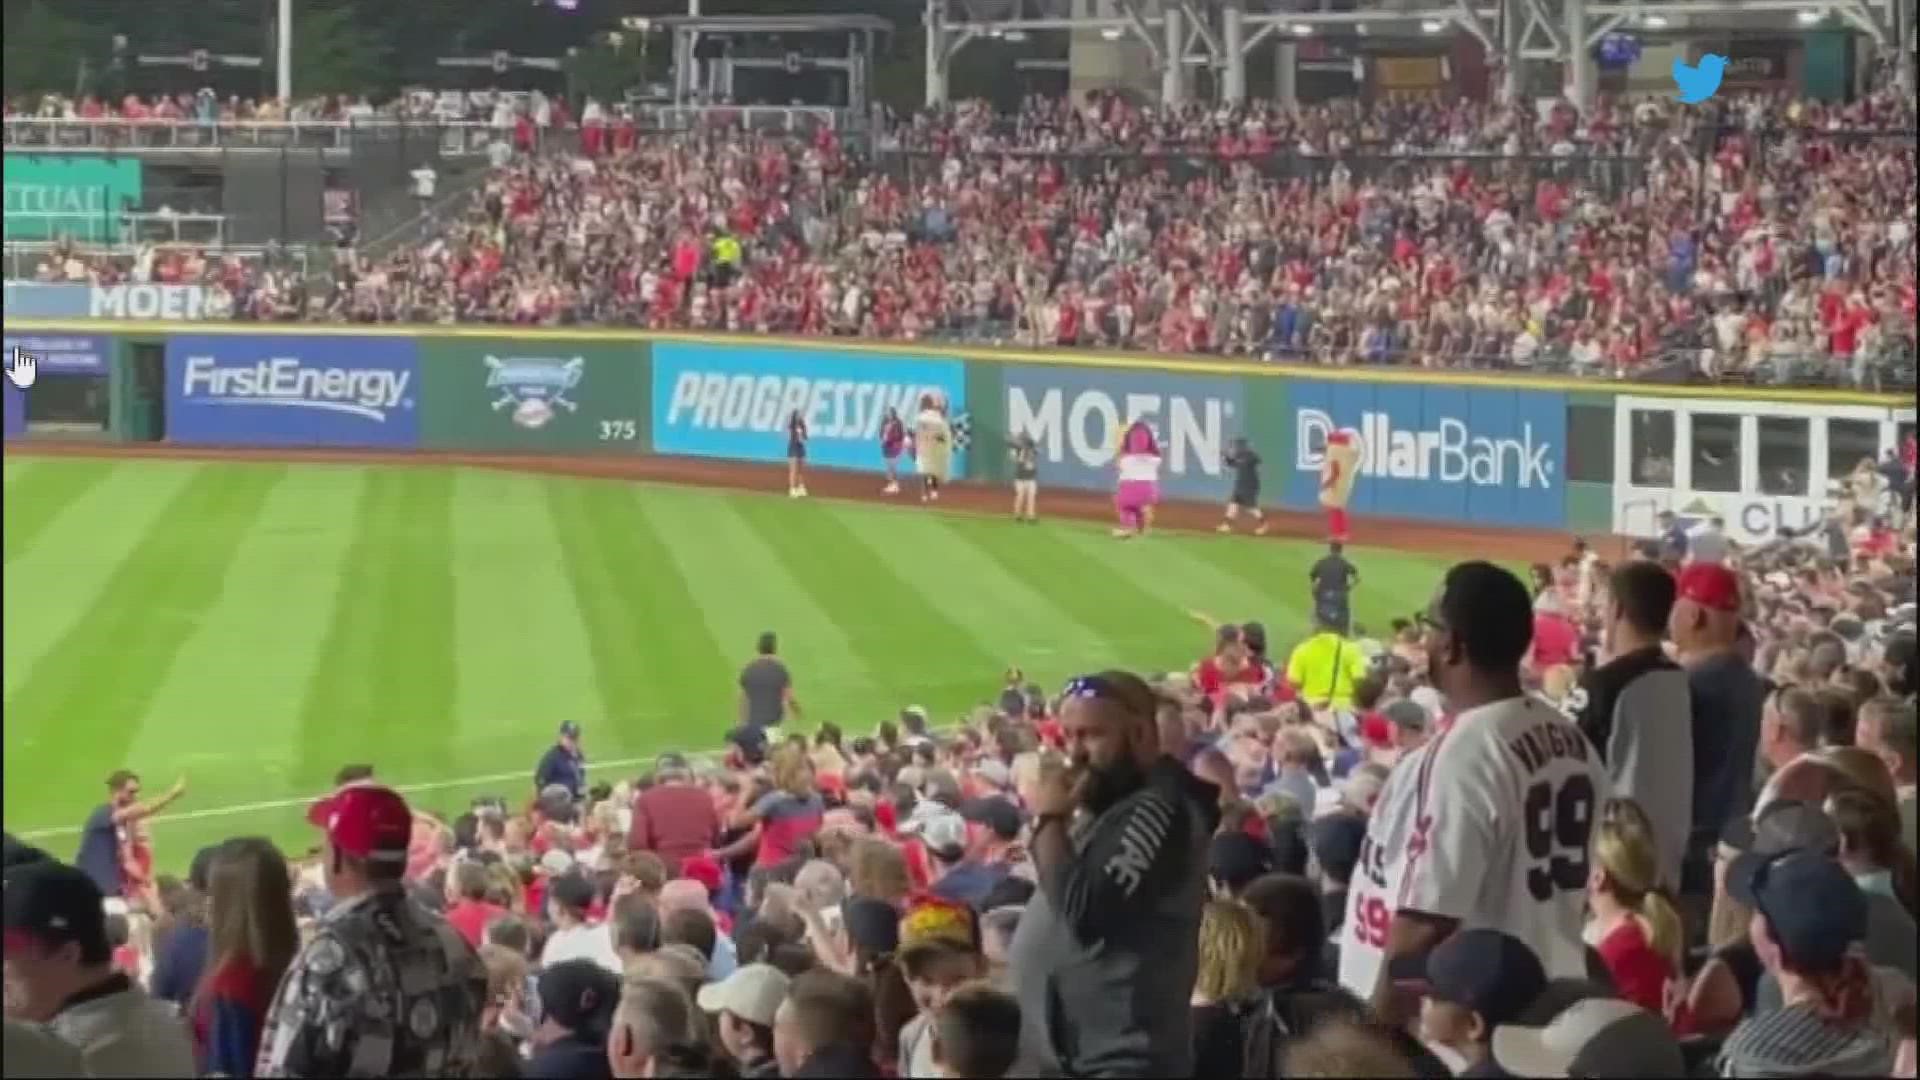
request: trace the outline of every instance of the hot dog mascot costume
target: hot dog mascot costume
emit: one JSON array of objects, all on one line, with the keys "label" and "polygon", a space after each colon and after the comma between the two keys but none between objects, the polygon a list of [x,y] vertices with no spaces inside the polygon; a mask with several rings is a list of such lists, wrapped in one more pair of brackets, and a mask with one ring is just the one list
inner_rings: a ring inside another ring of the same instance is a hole
[{"label": "hot dog mascot costume", "polygon": [[1344,542],[1350,538],[1347,508],[1357,476],[1359,453],[1351,432],[1342,430],[1328,435],[1320,477],[1319,500],[1326,513],[1329,539]]}]

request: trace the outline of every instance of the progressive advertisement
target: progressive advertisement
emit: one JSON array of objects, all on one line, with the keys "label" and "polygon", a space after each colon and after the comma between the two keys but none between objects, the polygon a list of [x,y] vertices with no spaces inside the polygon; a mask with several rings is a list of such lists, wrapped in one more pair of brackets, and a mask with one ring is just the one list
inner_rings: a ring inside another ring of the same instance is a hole
[{"label": "progressive advertisement", "polygon": [[1547,529],[1565,528],[1564,482],[1566,401],[1562,392],[1450,386],[1303,381],[1290,384],[1294,438],[1284,486],[1284,504],[1293,509],[1317,511],[1320,473],[1328,434],[1341,430],[1350,431],[1361,451],[1357,482],[1349,507],[1355,513]]},{"label": "progressive advertisement", "polygon": [[646,347],[643,343],[612,345],[501,338],[430,339],[421,345],[425,400],[420,419],[421,443],[426,448],[501,452],[642,453],[649,448],[650,415]]},{"label": "progressive advertisement", "polygon": [[[1009,442],[1025,434],[1033,439],[1039,451],[1041,485],[1108,491],[1115,485],[1114,458],[1122,431],[1136,419],[1145,419],[1159,434],[1163,456],[1162,490],[1177,497],[1225,501],[1232,486],[1221,458],[1235,435],[1258,436],[1249,428],[1243,379],[1233,376],[1181,375],[1152,371],[1009,365],[1004,369],[1005,433]],[[1268,461],[1269,473],[1281,463]]]},{"label": "progressive advertisement", "polygon": [[419,437],[419,361],[415,341],[401,337],[187,335],[169,338],[166,348],[166,433],[169,441],[196,444],[343,447],[415,447]]},{"label": "progressive advertisement", "polygon": [[[880,425],[890,407],[910,422],[923,396],[930,394],[946,399],[953,419],[962,421],[967,411],[965,362],[954,359],[916,359],[906,355],[840,353],[788,348],[657,342],[652,346],[652,406],[654,450],[666,454],[777,463],[786,459],[788,418],[796,409],[806,418],[810,430],[809,461],[828,467],[877,472],[885,468],[878,441]],[[957,446],[953,463],[955,475],[966,475],[966,448]]]},{"label": "progressive advertisement", "polygon": [[43,240],[65,235],[84,242],[118,240],[120,211],[139,208],[142,201],[142,164],[134,158],[69,154],[7,153],[4,158],[4,236],[11,240]]}]

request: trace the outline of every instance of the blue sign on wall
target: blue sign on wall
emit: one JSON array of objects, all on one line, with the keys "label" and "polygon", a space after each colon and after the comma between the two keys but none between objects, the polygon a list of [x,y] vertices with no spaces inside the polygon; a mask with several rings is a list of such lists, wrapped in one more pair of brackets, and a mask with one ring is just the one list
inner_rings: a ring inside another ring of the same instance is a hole
[{"label": "blue sign on wall", "polygon": [[189,321],[209,318],[215,292],[207,286],[188,284],[133,283],[105,286],[69,283],[7,282],[5,286],[5,316],[24,318],[93,318]]},{"label": "blue sign on wall", "polygon": [[1564,479],[1566,410],[1563,392],[1402,384],[1291,382],[1288,395],[1293,419],[1293,459],[1287,463],[1283,503],[1295,509],[1318,510],[1318,487],[1327,434],[1342,429],[1353,431],[1362,456],[1350,507],[1355,513],[1549,529],[1566,527]]},{"label": "blue sign on wall", "polygon": [[64,374],[94,376],[108,375],[110,342],[107,338],[93,335],[29,334],[5,334],[3,350],[10,358],[16,348],[34,357],[38,363],[40,374]]},{"label": "blue sign on wall", "polygon": [[4,437],[9,439],[24,434],[26,428],[25,411],[25,392],[19,389],[9,380],[0,377],[0,391],[4,396]]},{"label": "blue sign on wall", "polygon": [[205,335],[170,337],[166,352],[166,427],[169,441],[206,444],[356,447],[412,447],[418,442],[418,355],[414,341],[395,337]]},{"label": "blue sign on wall", "polygon": [[[916,360],[903,356],[853,354],[785,348],[660,342],[653,346],[653,439],[657,453],[777,463],[786,459],[788,417],[796,408],[806,416],[810,430],[809,461],[830,467],[876,472],[884,469],[879,442],[880,425],[888,408],[897,409],[910,428],[923,394],[943,395],[954,418],[966,411],[964,361],[943,359]],[[964,475],[966,450],[956,451],[953,475]]]},{"label": "blue sign on wall", "polygon": [[1011,365],[1004,369],[1008,439],[1031,435],[1039,452],[1041,485],[1108,491],[1115,486],[1114,458],[1123,429],[1135,419],[1145,419],[1158,433],[1163,455],[1162,490],[1178,497],[1225,501],[1231,490],[1231,477],[1220,461],[1233,436],[1245,434],[1244,380],[1233,376],[1185,375],[1147,371]]}]

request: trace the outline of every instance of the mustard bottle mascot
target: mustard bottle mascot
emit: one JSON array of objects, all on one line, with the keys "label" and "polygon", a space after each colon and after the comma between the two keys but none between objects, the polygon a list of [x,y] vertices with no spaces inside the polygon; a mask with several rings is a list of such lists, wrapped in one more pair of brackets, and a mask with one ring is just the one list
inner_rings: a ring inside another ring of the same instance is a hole
[{"label": "mustard bottle mascot", "polygon": [[1345,542],[1350,539],[1347,509],[1357,476],[1359,450],[1350,431],[1337,431],[1328,436],[1320,477],[1319,500],[1326,513],[1330,540]]}]

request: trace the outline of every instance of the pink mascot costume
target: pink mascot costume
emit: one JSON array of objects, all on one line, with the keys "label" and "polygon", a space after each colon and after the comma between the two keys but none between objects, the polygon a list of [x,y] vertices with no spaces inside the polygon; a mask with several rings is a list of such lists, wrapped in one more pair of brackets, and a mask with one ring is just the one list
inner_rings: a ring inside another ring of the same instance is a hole
[{"label": "pink mascot costume", "polygon": [[1143,534],[1150,523],[1152,507],[1157,504],[1159,496],[1159,479],[1162,457],[1155,435],[1147,423],[1136,421],[1125,430],[1117,459],[1118,482],[1114,501],[1120,524],[1114,531],[1115,537],[1128,538]]}]

